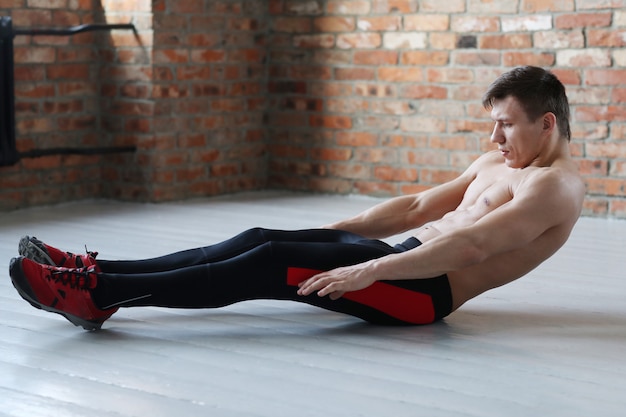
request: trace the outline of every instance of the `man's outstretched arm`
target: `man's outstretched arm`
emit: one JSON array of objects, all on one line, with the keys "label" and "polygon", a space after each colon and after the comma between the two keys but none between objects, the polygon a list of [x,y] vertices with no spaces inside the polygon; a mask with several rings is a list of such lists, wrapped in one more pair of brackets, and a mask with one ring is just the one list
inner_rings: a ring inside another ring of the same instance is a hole
[{"label": "man's outstretched arm", "polygon": [[367,238],[378,239],[384,238],[417,228],[431,221],[439,219],[445,214],[455,209],[460,203],[467,188],[474,178],[473,171],[468,169],[464,174],[449,182],[419,193],[411,195],[396,197],[379,204],[353,217],[324,226],[326,228],[343,230],[358,234]]}]

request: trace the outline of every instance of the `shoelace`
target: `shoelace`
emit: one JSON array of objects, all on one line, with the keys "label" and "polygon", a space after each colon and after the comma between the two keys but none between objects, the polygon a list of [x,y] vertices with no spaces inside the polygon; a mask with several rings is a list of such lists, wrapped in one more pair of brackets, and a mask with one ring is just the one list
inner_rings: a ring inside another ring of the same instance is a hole
[{"label": "shoelace", "polygon": [[95,281],[95,268],[91,267],[84,267],[75,269],[59,268],[51,269],[50,278],[55,281],[74,289],[85,290],[91,289]]},{"label": "shoelace", "polygon": [[[67,257],[63,258],[61,263],[57,265],[62,267],[68,260],[74,258],[75,264],[76,262],[77,267],[81,268],[85,266],[81,257],[81,255],[77,255],[71,252],[66,251]],[[99,252],[95,251],[90,251],[88,250],[86,244],[85,246],[85,251],[87,255],[95,260]]]}]

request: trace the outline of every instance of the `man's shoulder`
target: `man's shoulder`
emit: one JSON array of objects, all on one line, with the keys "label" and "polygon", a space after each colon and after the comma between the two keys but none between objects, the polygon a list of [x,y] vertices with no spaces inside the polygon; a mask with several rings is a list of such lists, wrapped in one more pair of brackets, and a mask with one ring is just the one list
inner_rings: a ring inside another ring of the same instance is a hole
[{"label": "man's shoulder", "polygon": [[585,193],[585,185],[577,170],[564,166],[551,166],[549,167],[538,167],[529,169],[519,185],[518,190],[524,194],[528,194],[540,199],[548,206],[548,201],[554,201],[559,207],[570,207],[574,208],[582,206]]}]

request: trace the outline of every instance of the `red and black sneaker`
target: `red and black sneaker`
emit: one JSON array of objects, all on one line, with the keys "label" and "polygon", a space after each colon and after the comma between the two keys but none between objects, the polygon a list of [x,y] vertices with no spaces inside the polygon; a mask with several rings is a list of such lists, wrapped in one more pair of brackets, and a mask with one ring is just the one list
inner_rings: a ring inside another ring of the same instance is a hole
[{"label": "red and black sneaker", "polygon": [[102,310],[96,306],[92,299],[90,291],[97,285],[97,274],[94,266],[73,269],[39,264],[29,259],[21,257],[11,259],[10,266],[10,274],[12,282],[20,295],[32,305],[37,308],[47,311],[60,314],[77,326],[81,326],[87,330],[99,330],[103,322],[116,312],[117,308]]},{"label": "red and black sneaker", "polygon": [[18,247],[18,253],[22,256],[41,264],[70,268],[81,268],[96,265],[96,257],[98,253],[87,251],[85,255],[78,255],[55,248],[44,243],[35,237],[24,236],[20,239]]}]

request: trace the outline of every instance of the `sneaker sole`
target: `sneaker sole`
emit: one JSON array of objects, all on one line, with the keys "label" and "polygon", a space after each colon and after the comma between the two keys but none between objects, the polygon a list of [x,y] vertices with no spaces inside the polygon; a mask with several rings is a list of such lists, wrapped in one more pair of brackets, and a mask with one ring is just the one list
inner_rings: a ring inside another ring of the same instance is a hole
[{"label": "sneaker sole", "polygon": [[21,262],[19,262],[19,258],[13,258],[10,263],[10,274],[12,283],[21,297],[30,303],[35,308],[58,314],[64,317],[69,321],[76,326],[80,326],[84,329],[89,331],[98,330],[102,327],[103,322],[85,320],[85,319],[79,317],[43,304],[36,300],[32,294],[31,296],[32,291],[28,291],[21,286],[24,285],[30,290],[30,287],[24,277]]},{"label": "sneaker sole", "polygon": [[18,246],[18,250],[19,254],[25,257],[38,263],[47,265],[56,266],[56,265],[50,257],[47,251],[41,242],[39,246],[33,239],[37,239],[25,236],[20,239]]}]

